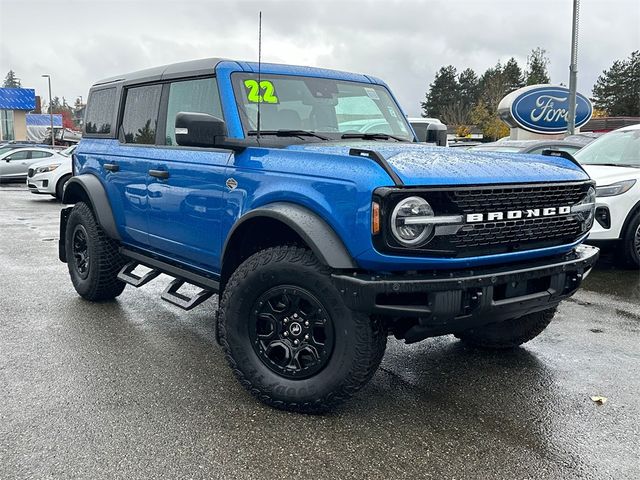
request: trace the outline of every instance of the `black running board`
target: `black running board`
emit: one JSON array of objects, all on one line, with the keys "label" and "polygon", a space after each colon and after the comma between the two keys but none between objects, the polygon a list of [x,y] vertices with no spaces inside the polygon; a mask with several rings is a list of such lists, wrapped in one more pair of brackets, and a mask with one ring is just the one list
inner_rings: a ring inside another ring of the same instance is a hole
[{"label": "black running board", "polygon": [[[137,288],[150,282],[163,273],[174,278],[161,295],[162,299],[185,310],[190,310],[199,305],[219,291],[219,282],[211,278],[149,256],[121,247],[120,253],[131,260],[118,272],[118,279]],[[192,295],[186,295],[178,291],[186,284],[190,284],[200,288],[200,291]],[[133,272],[140,264],[151,269],[146,274],[138,275]]]},{"label": "black running board", "polygon": [[167,287],[161,296],[162,299],[185,310],[190,310],[203,302],[212,296],[215,292],[210,290],[202,289],[197,293],[192,296],[189,296],[179,293],[179,289],[188,282],[180,279],[174,279]]}]

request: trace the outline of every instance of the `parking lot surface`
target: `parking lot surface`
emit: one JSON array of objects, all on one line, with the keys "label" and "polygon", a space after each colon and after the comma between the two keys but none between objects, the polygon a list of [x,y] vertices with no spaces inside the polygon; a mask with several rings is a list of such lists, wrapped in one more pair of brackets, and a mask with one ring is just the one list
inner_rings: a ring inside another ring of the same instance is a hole
[{"label": "parking lot surface", "polygon": [[[158,297],[170,279],[166,276],[140,289],[127,288],[117,301],[99,304],[83,301],[72,288],[65,265],[57,260],[59,204],[50,197],[33,196],[21,186],[0,186],[0,479],[37,478],[303,478],[564,479],[591,478],[620,480],[640,478],[640,274],[617,269],[606,255],[578,294],[562,304],[554,321],[543,335],[515,351],[491,354],[464,347],[450,335],[408,346],[391,338],[381,368],[367,387],[336,412],[321,417],[287,413],[262,406],[235,381],[214,338],[212,323],[215,299],[187,313],[164,302]],[[605,405],[597,405],[590,396],[607,396]]]}]

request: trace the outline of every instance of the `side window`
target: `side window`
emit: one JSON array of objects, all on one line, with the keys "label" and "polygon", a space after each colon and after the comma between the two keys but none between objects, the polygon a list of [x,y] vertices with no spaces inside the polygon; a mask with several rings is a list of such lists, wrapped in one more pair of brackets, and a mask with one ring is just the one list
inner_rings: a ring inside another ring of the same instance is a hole
[{"label": "side window", "polygon": [[155,140],[159,105],[162,86],[159,85],[146,86],[131,88],[127,91],[124,112],[122,122],[122,126],[124,134],[124,141],[127,143],[142,144],[154,144]]},{"label": "side window", "polygon": [[175,117],[180,112],[185,112],[206,113],[221,118],[223,117],[221,103],[215,78],[205,78],[201,79],[175,82],[170,84],[167,112],[166,134],[165,145],[176,145],[175,136]]},{"label": "side window", "polygon": [[93,91],[89,98],[85,118],[85,134],[111,134],[111,124],[114,116],[116,91],[115,87],[106,89]]},{"label": "side window", "polygon": [[45,158],[53,156],[51,155],[53,154],[49,152],[37,151],[32,151],[31,159],[32,158]]},{"label": "side window", "polygon": [[29,158],[29,153],[31,153],[31,152],[27,150],[23,150],[23,151],[16,152],[8,156],[13,160],[24,160],[28,158]]}]

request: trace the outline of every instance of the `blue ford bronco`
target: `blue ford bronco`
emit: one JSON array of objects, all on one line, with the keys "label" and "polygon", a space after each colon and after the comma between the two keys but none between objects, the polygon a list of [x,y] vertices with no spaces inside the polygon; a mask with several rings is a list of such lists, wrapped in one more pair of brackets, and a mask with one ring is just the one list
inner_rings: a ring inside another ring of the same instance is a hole
[{"label": "blue ford bronco", "polygon": [[417,143],[406,117],[386,84],[371,76],[307,67],[205,59],[145,70],[100,81],[90,89],[82,139],[73,157],[74,176],[65,188],[61,217],[59,254],[79,295],[90,301],[105,301],[117,297],[128,284],[138,288],[163,273],[172,277],[161,298],[187,310],[217,293],[220,299],[212,320],[229,364],[242,385],[263,402],[281,409],[318,413],[333,408],[362,388],[377,370],[390,334],[409,343],[451,333],[467,344],[488,348],[513,348],[539,335],[551,321],[560,301],[573,294],[598,258],[598,249],[581,245],[594,220],[595,184],[567,153],[547,151],[544,155],[473,153]]}]

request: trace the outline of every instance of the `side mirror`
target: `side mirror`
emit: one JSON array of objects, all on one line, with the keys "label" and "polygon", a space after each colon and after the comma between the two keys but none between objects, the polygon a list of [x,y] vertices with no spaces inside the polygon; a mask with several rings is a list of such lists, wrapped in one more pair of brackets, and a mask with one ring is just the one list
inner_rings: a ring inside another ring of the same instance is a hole
[{"label": "side mirror", "polygon": [[175,124],[175,136],[177,144],[182,146],[203,147],[214,147],[223,144],[227,133],[226,123],[221,119],[205,113],[184,112],[180,112],[176,115]]},{"label": "side mirror", "polygon": [[7,163],[10,162],[11,158],[11,156],[9,156],[5,158],[5,160]]},{"label": "side mirror", "polygon": [[447,146],[447,129],[446,125],[435,123],[430,123],[427,128],[427,134],[426,143],[434,143],[438,146]]}]

